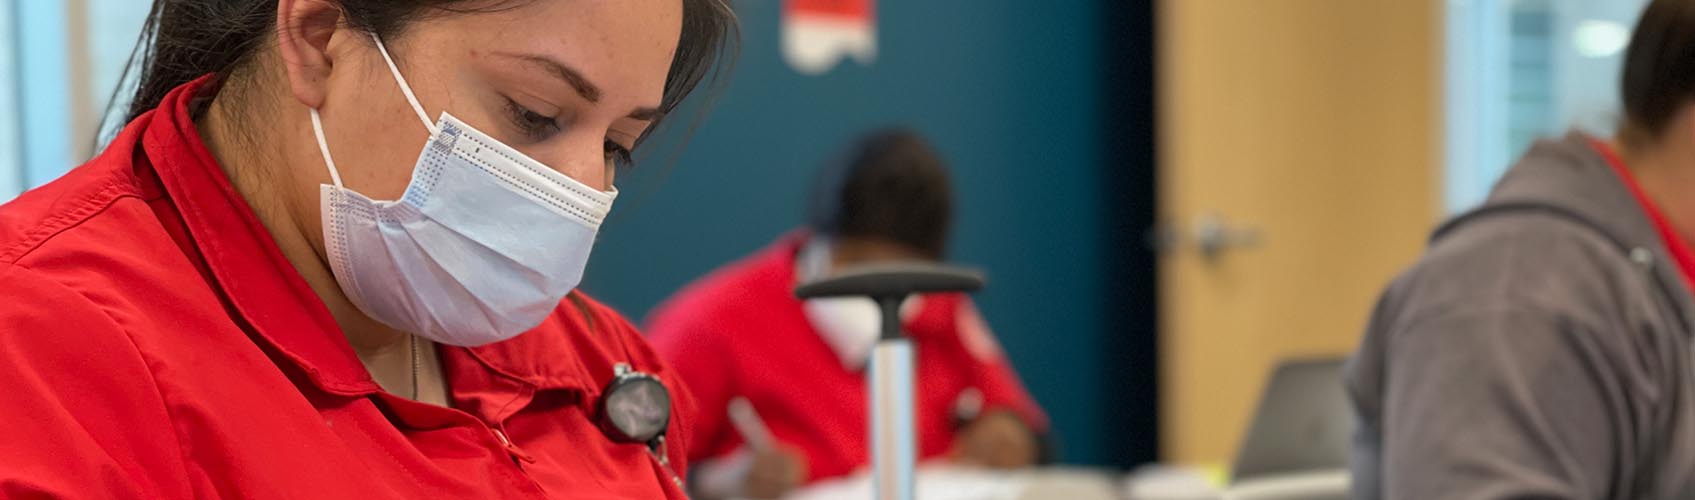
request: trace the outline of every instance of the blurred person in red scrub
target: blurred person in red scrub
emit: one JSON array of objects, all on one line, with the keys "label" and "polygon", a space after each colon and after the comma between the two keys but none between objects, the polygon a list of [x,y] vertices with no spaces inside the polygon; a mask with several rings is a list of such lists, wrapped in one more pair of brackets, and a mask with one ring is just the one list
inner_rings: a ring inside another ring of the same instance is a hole
[{"label": "blurred person in red scrub", "polygon": [[622,316],[575,291],[599,227],[615,199],[614,176],[643,137],[702,80],[734,33],[735,17],[721,0],[157,0],[146,23],[127,124],[100,156],[0,208],[0,498],[180,499],[685,498],[682,481],[694,406],[666,366]]},{"label": "blurred person in red scrub", "polygon": [[[688,452],[689,459],[741,464],[725,477],[696,477],[693,486],[702,497],[739,496],[773,499],[812,481],[847,475],[869,464],[866,363],[879,334],[879,311],[869,299],[859,297],[801,301],[794,296],[794,286],[856,266],[889,261],[942,260],[954,209],[945,163],[928,144],[912,132],[893,130],[873,133],[861,139],[844,159],[821,172],[808,228],[782,237],[768,248],[697,281],[657,308],[648,321],[652,343],[694,393],[699,410]],[[916,346],[916,424],[920,459],[948,458],[957,462],[999,468],[1017,468],[1037,463],[1047,417],[1026,392],[972,302],[963,293],[915,296],[902,306],[903,327]],[[756,420],[754,433],[767,436],[748,436],[748,418]]]}]

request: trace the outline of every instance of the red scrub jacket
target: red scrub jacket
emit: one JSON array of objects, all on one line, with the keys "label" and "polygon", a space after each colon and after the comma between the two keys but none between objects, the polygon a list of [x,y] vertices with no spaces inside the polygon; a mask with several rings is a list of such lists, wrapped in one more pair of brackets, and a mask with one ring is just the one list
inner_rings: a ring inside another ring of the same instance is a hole
[{"label": "red scrub jacket", "polygon": [[[778,441],[800,449],[808,461],[810,481],[849,474],[869,463],[867,407],[868,394],[863,370],[849,370],[806,318],[801,301],[792,295],[796,280],[795,259],[806,236],[789,235],[767,250],[718,271],[685,289],[653,313],[647,326],[654,346],[676,369],[700,406],[688,455],[694,460],[723,456],[741,446],[742,440],[728,420],[728,400],[746,397]],[[947,454],[955,437],[955,405],[970,388],[982,395],[984,410],[1011,410],[1038,432],[1046,432],[1047,418],[1021,385],[972,303],[961,294],[925,295],[920,311],[904,326],[916,349],[915,429],[918,433],[917,452],[922,459]]]},{"label": "red scrub jacket", "polygon": [[290,265],[206,150],[190,118],[189,102],[212,87],[205,78],[172,91],[159,107],[132,122],[100,157],[0,208],[0,498],[241,498],[245,499],[528,498],[612,499],[682,498],[671,473],[641,444],[614,444],[597,429],[595,402],[622,360],[665,380],[674,396],[669,451],[672,466],[682,474],[693,403],[625,318],[585,298],[592,326],[568,303],[536,329],[511,340],[475,348],[439,347],[453,409],[419,403],[383,392],[368,374],[322,303]]}]

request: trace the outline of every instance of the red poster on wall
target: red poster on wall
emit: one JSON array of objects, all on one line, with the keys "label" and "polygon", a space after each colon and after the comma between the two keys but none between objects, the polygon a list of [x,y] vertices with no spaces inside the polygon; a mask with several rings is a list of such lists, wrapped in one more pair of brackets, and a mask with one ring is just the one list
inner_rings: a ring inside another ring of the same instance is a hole
[{"label": "red poster on wall", "polygon": [[851,57],[862,64],[869,65],[874,62],[877,50],[875,14],[875,0],[783,0],[781,49],[785,60],[794,69],[803,74],[814,75],[823,74],[837,65],[844,58]]}]

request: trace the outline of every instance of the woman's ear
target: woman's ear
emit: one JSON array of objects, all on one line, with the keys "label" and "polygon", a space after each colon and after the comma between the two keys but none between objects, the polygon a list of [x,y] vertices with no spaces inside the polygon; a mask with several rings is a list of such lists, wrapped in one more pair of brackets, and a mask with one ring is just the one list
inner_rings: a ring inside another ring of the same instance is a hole
[{"label": "woman's ear", "polygon": [[277,15],[277,45],[293,94],[302,104],[315,109],[322,106],[326,96],[328,78],[333,65],[329,50],[330,41],[341,24],[342,12],[337,4],[330,0],[279,0]]}]

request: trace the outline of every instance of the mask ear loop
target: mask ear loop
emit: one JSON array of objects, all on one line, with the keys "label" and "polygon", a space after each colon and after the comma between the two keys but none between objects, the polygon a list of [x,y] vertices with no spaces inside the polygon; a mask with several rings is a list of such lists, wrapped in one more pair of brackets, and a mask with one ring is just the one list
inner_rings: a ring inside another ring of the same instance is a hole
[{"label": "mask ear loop", "polygon": [[405,78],[400,71],[378,35],[372,33],[371,35],[376,45],[400,87],[404,95],[422,123],[433,134],[439,132],[436,126],[429,120],[425,111],[416,97]]},{"label": "mask ear loop", "polygon": [[[372,38],[405,97],[425,128],[430,131],[432,135],[439,131],[435,125],[429,121],[423,108],[390,55],[380,37],[372,33]],[[329,171],[334,185],[339,188],[343,186],[338,170],[329,151],[326,138],[323,129],[320,113],[316,108],[310,108],[309,112],[317,142],[325,163]]]},{"label": "mask ear loop", "polygon": [[327,145],[327,141],[324,133],[319,111],[315,108],[310,108],[309,111],[316,139],[321,153],[332,178],[333,184],[338,188],[342,188],[343,186],[338,170],[332,158]]}]

